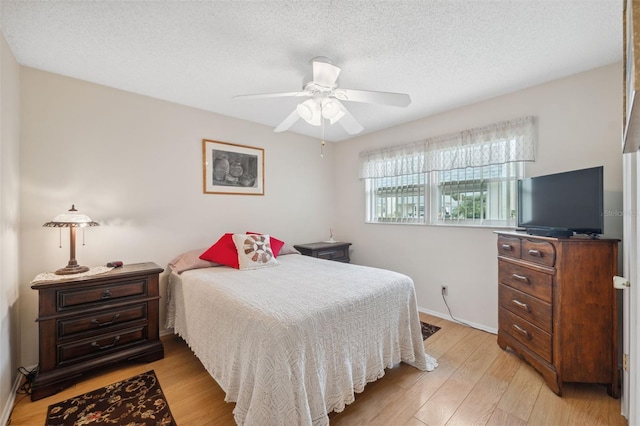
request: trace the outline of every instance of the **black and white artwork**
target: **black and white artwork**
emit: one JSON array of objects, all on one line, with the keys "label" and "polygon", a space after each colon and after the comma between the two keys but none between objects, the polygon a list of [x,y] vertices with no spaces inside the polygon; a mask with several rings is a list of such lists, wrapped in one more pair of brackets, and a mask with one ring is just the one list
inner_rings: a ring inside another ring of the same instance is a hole
[{"label": "black and white artwork", "polygon": [[264,149],[210,140],[203,140],[203,167],[204,193],[210,193],[254,195],[264,195]]}]

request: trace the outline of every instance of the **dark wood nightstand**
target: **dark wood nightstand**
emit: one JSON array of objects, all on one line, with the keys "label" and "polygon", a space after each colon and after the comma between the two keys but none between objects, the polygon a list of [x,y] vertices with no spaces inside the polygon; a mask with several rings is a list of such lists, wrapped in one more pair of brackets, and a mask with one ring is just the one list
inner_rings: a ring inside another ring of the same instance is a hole
[{"label": "dark wood nightstand", "polygon": [[347,263],[351,262],[350,261],[349,248],[352,243],[344,242],[327,243],[325,242],[317,242],[313,243],[303,244],[293,246],[302,254],[308,256]]},{"label": "dark wood nightstand", "polygon": [[153,262],[126,265],[101,274],[77,278],[70,276],[60,280],[42,281],[30,286],[39,293],[38,323],[39,327],[39,365],[32,387],[31,399],[35,401],[53,394],[73,384],[85,373],[100,367],[120,361],[133,359],[148,362],[164,358],[164,349],[159,338],[159,274],[164,271]]}]

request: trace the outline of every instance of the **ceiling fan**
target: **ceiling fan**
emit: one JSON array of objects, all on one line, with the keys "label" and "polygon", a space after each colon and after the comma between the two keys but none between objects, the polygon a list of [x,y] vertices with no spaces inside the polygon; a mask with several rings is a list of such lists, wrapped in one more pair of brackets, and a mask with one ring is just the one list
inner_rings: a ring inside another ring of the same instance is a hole
[{"label": "ceiling fan", "polygon": [[329,120],[330,124],[338,123],[350,134],[357,134],[363,130],[362,125],[350,114],[341,101],[346,101],[379,104],[401,107],[406,107],[412,102],[408,94],[338,88],[337,80],[342,68],[331,63],[329,59],[322,57],[316,57],[311,60],[312,66],[312,80],[304,84],[302,91],[244,95],[240,95],[233,97],[240,99],[252,99],[282,97],[305,97],[310,98],[296,106],[295,110],[274,129],[275,133],[287,130],[301,118],[311,125],[318,126],[324,123],[324,119]]}]

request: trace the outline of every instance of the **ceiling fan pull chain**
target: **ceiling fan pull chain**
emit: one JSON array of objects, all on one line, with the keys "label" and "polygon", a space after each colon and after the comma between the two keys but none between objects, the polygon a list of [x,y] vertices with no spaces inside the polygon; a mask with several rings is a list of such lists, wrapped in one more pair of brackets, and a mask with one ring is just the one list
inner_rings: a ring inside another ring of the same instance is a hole
[{"label": "ceiling fan pull chain", "polygon": [[322,104],[320,104],[320,110],[321,130],[321,141],[320,154],[321,158],[324,158],[324,152],[325,141],[324,134],[325,120],[323,115],[322,114]]}]

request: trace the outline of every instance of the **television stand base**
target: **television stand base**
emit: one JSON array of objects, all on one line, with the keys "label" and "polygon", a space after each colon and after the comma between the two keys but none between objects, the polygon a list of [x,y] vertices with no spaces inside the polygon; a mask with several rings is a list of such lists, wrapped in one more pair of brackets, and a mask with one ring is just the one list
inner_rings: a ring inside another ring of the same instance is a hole
[{"label": "television stand base", "polygon": [[560,238],[566,238],[570,237],[574,235],[573,231],[567,229],[551,228],[527,228],[527,234],[537,236],[551,237]]}]

